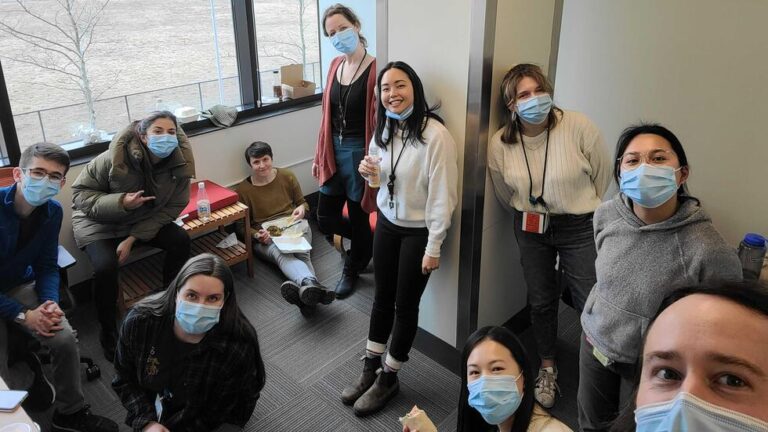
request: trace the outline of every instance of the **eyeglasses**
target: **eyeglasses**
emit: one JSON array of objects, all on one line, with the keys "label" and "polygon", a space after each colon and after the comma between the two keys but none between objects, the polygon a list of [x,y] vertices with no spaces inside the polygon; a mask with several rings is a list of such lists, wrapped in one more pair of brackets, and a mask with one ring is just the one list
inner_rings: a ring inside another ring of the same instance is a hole
[{"label": "eyeglasses", "polygon": [[677,155],[674,151],[661,149],[656,149],[645,153],[635,152],[627,152],[617,159],[620,163],[622,169],[627,170],[631,170],[636,168],[645,162],[647,165],[660,166],[669,165]]},{"label": "eyeglasses", "polygon": [[22,170],[32,179],[35,180],[41,180],[46,179],[50,182],[60,182],[64,180],[65,176],[58,173],[49,173],[42,169],[33,168],[29,169],[30,168]]}]

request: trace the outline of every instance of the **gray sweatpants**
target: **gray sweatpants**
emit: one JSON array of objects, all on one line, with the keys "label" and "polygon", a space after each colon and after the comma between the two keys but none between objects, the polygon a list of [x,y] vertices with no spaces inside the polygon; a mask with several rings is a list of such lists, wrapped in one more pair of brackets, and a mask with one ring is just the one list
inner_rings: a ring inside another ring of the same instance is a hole
[{"label": "gray sweatpants", "polygon": [[[306,278],[311,277],[315,278],[315,272],[310,259],[310,252],[296,253],[289,253],[285,254],[280,251],[274,243],[267,245],[262,244],[255,240],[253,242],[253,250],[256,255],[265,260],[276,264],[287,278],[299,285]],[[303,236],[310,245],[312,237],[311,230],[307,230]]]},{"label": "gray sweatpants", "polygon": [[[71,414],[83,408],[84,404],[80,373],[79,353],[72,327],[64,316],[61,325],[64,328],[51,337],[37,335],[30,331],[26,327],[13,322],[0,319],[0,374],[13,390],[14,377],[10,375],[8,364],[8,331],[22,331],[34,337],[44,346],[50,349],[53,373],[53,382],[56,393],[55,405],[58,411],[63,414]],[[36,308],[39,304],[33,282],[13,289],[5,294],[32,309]]]}]

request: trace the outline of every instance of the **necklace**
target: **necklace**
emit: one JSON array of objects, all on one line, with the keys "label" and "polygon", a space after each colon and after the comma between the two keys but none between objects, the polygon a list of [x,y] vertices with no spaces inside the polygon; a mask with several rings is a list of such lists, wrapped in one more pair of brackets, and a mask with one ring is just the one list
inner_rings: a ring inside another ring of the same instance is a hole
[{"label": "necklace", "polygon": [[338,81],[340,94],[338,107],[341,114],[341,127],[339,133],[339,140],[343,141],[343,132],[346,127],[346,120],[347,104],[354,80],[358,73],[367,56],[367,49],[365,49],[363,58],[358,65],[347,87],[346,93],[345,94],[341,80],[342,81],[344,74],[344,69],[346,61],[346,58],[342,61],[340,78]]}]

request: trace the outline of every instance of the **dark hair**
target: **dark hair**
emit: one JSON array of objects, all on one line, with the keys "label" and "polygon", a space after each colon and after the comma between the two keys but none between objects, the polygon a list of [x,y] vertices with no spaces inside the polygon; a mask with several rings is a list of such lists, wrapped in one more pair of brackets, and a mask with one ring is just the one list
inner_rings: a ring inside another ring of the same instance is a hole
[{"label": "dark hair", "polygon": [[175,127],[178,128],[178,123],[175,115],[169,111],[154,111],[146,117],[141,120],[134,122],[134,132],[138,137],[145,136],[148,130],[155,121],[159,119],[164,118],[169,119],[173,121]]},{"label": "dark hair", "polygon": [[649,323],[643,338],[642,346],[635,378],[635,388],[632,398],[613,424],[610,430],[614,432],[635,431],[634,413],[636,406],[636,399],[642,372],[642,350],[645,346],[649,332],[657,319],[665,310],[678,301],[691,295],[697,294],[710,295],[738,304],[759,314],[768,319],[768,286],[763,283],[755,281],[718,281],[698,285],[681,287],[668,294],[663,300],[657,311]]},{"label": "dark hair", "polygon": [[[632,140],[639,135],[644,134],[651,134],[659,136],[663,138],[670,143],[672,150],[676,153],[681,167],[687,167],[689,166],[686,154],[680,141],[669,129],[657,123],[640,123],[640,124],[629,126],[622,133],[618,140],[616,150],[616,155],[614,161],[614,179],[620,186],[620,160]],[[685,182],[678,189],[678,195],[688,195],[688,190]]]},{"label": "dark hair", "polygon": [[22,153],[19,162],[19,168],[26,169],[31,164],[34,158],[40,158],[64,166],[64,174],[66,175],[70,167],[70,158],[68,152],[61,147],[55,144],[46,142],[40,142],[27,147]]},{"label": "dark hair", "polygon": [[486,326],[474,332],[467,340],[462,351],[461,368],[461,375],[462,385],[459,398],[457,428],[458,432],[496,431],[496,427],[486,423],[480,413],[468,404],[467,373],[467,362],[470,355],[477,345],[486,340],[492,340],[504,346],[511,352],[512,356],[519,365],[523,375],[524,385],[521,404],[514,415],[514,421],[511,432],[526,432],[530,422],[534,405],[534,395],[535,377],[533,368],[529,361],[526,350],[518,338],[508,328],[496,326]]},{"label": "dark hair", "polygon": [[271,146],[267,142],[257,141],[250,144],[246,149],[244,153],[246,162],[250,165],[251,161],[250,158],[260,158],[267,155],[271,158],[273,158],[273,154]]},{"label": "dark hair", "polygon": [[377,76],[377,88],[379,93],[377,98],[375,141],[380,147],[386,147],[392,140],[395,134],[394,132],[389,134],[385,142],[382,138],[382,134],[387,127],[391,131],[397,131],[399,121],[386,117],[381,98],[381,82],[385,73],[391,69],[398,69],[407,74],[413,86],[413,112],[403,123],[403,142],[414,140],[424,143],[423,133],[427,126],[427,121],[430,117],[444,124],[443,119],[435,112],[441,107],[439,103],[430,107],[427,102],[422,83],[415,71],[407,63],[397,61],[386,64]]},{"label": "dark hair", "polygon": [[[326,21],[330,16],[338,14],[344,16],[350,23],[359,28],[362,28],[361,22],[355,13],[350,8],[339,3],[337,3],[330,6],[324,11],[322,19],[322,29],[323,33],[327,38],[329,35],[326,30],[325,25]],[[366,38],[365,38],[360,31],[359,38],[364,47],[368,46]]]},{"label": "dark hair", "polygon": [[171,320],[175,318],[176,300],[179,292],[189,278],[196,275],[207,275],[220,280],[224,286],[224,303],[222,307],[219,321],[211,331],[226,335],[231,339],[254,344],[256,353],[255,359],[256,367],[259,378],[259,391],[263,388],[265,380],[265,373],[263,361],[261,357],[258,339],[256,331],[241,311],[237,303],[232,272],[223,259],[213,254],[205,253],[191,258],[186,262],[177,275],[163,293],[145,298],[133,307],[139,315],[152,315]]},{"label": "dark hair", "polygon": [[[514,115],[514,109],[509,107],[516,102],[517,96],[517,86],[523,78],[528,77],[533,79],[552,97],[554,88],[542,70],[540,66],[533,64],[523,63],[515,66],[508,71],[504,77],[500,87],[501,93],[501,98],[504,104],[504,112],[501,118],[506,118],[504,129],[501,139],[503,143],[510,144],[517,143],[520,124],[519,116]],[[554,105],[547,117],[547,126],[549,130],[554,129],[558,122],[557,112],[562,114],[562,110]]]}]

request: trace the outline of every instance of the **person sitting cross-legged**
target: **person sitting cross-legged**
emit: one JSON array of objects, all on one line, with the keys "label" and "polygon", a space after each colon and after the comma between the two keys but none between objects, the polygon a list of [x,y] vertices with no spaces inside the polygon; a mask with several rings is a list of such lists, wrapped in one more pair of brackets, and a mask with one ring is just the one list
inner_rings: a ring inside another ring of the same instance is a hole
[{"label": "person sitting cross-legged", "polygon": [[[56,144],[39,143],[26,148],[20,158],[19,167],[13,168],[14,185],[0,188],[0,375],[14,389],[19,376],[11,376],[9,369],[9,355],[26,358],[36,375],[25,408],[44,411],[55,400],[55,409],[52,420],[52,431],[118,432],[117,424],[108,419],[92,414],[85,402],[80,375],[79,353],[75,334],[59,304],[58,238],[63,214],[61,205],[52,199],[64,184],[70,161],[68,153]],[[35,352],[15,346],[10,350],[8,340],[11,333],[28,335],[50,350],[53,374],[53,386],[47,381]]]},{"label": "person sitting cross-legged", "polygon": [[[302,315],[308,316],[315,310],[317,303],[330,304],[335,298],[335,293],[320,284],[316,277],[309,252],[284,253],[273,243],[269,233],[261,224],[274,219],[290,216],[293,221],[301,221],[298,225],[303,231],[303,237],[311,245],[311,231],[307,222],[303,220],[309,209],[295,175],[290,170],[273,167],[273,154],[271,146],[264,142],[256,141],[245,150],[245,158],[251,168],[251,174],[236,187],[240,201],[248,205],[254,241],[253,248],[255,254],[265,260],[276,264],[288,279],[281,285],[281,295],[290,303],[299,307]],[[244,227],[242,223],[237,226],[238,233],[243,237]]]}]

